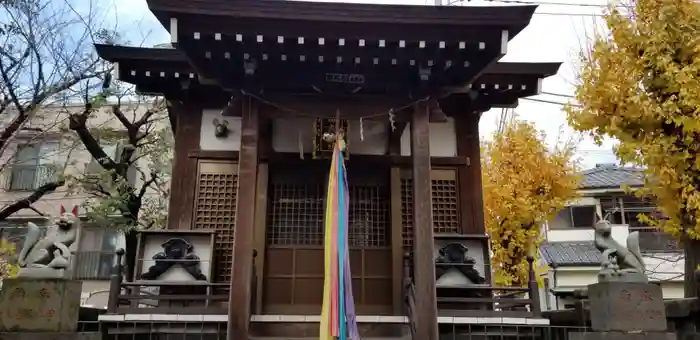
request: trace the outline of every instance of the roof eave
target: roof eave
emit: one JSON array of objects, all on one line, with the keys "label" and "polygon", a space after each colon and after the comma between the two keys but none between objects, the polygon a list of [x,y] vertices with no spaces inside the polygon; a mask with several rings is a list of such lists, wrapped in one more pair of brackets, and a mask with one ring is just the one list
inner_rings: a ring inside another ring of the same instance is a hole
[{"label": "roof eave", "polygon": [[139,61],[158,61],[181,62],[187,62],[187,58],[182,52],[176,49],[158,48],[150,48],[134,47],[100,44],[94,44],[95,48],[99,57],[110,62],[117,62],[126,60]]},{"label": "roof eave", "polygon": [[463,7],[451,6],[440,7],[436,6],[371,4],[297,1],[261,0],[239,0],[235,1],[211,0],[199,0],[195,6],[188,0],[147,0],[148,7],[166,29],[171,17],[182,15],[198,15],[237,18],[278,19],[321,22],[325,21],[359,23],[385,23],[389,22],[397,24],[475,26],[493,26],[509,28],[511,39],[529,24],[538,5],[508,6],[496,6],[492,7],[478,6]]}]

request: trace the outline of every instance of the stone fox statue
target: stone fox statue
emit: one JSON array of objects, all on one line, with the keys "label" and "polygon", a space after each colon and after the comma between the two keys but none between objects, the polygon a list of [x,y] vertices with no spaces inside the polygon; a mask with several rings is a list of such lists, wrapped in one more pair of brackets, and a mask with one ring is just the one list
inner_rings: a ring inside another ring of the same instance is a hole
[{"label": "stone fox statue", "polygon": [[614,257],[617,264],[622,272],[633,272],[643,274],[645,271],[645,267],[639,244],[639,232],[637,231],[630,233],[626,241],[626,247],[622,246],[611,237],[611,224],[607,221],[602,219],[594,224],[595,231],[594,236],[594,242],[597,249],[602,252],[602,258],[604,262]]},{"label": "stone fox statue", "polygon": [[50,227],[45,237],[41,239],[41,231],[39,227],[33,223],[29,221],[26,237],[18,259],[20,270],[19,276],[22,276],[22,268],[43,268],[59,270],[63,270],[68,269],[71,257],[71,248],[76,241],[79,224],[77,206],[68,214],[61,205],[61,215],[55,225]]}]

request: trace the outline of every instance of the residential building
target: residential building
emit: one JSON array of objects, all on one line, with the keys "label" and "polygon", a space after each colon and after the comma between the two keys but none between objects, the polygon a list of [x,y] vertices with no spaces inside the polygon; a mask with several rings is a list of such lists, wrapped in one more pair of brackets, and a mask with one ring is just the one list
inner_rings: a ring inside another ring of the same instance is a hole
[{"label": "residential building", "polygon": [[657,209],[652,201],[635,197],[626,192],[623,187],[627,186],[631,188],[643,186],[643,179],[641,169],[617,166],[613,164],[600,164],[595,167],[581,172],[580,197],[564,209],[551,221],[545,225],[545,241],[540,247],[540,254],[543,261],[549,268],[545,274],[545,285],[543,295],[544,309],[564,309],[573,302],[573,291],[596,282],[601,263],[601,254],[593,244],[593,226],[598,216],[604,216],[612,225],[612,238],[624,246],[629,233],[636,231],[640,232],[640,247],[642,251],[650,280],[662,286],[664,297],[668,299],[683,297],[683,255],[672,235],[649,226],[637,220],[639,214],[655,214]]},{"label": "residential building", "polygon": [[[59,175],[74,175],[96,173],[102,170],[97,162],[75,137],[72,131],[66,132],[67,117],[71,113],[84,108],[81,104],[74,106],[46,107],[41,111],[10,141],[0,157],[0,209],[30,195],[43,185],[58,179]],[[81,224],[80,239],[77,249],[74,277],[83,281],[83,304],[98,307],[106,307],[109,280],[115,261],[115,250],[124,246],[124,237],[118,229],[107,226],[90,224],[86,219],[85,210],[82,205],[90,196],[85,192],[64,186],[45,195],[30,208],[19,211],[0,223],[0,238],[10,241],[15,244],[18,252],[22,245],[27,222],[32,222],[42,227],[51,225],[60,212],[62,205],[68,212],[77,205]],[[89,121],[89,127],[112,128],[117,132],[123,127],[109,111],[109,107],[97,111]],[[102,147],[106,154],[114,159],[118,157],[122,149],[122,144],[102,142]],[[138,116],[145,111],[145,105],[130,104],[122,108],[124,112],[131,111]],[[130,171],[129,182],[139,185],[139,179],[135,171]],[[0,127],[5,122],[0,121]]]}]

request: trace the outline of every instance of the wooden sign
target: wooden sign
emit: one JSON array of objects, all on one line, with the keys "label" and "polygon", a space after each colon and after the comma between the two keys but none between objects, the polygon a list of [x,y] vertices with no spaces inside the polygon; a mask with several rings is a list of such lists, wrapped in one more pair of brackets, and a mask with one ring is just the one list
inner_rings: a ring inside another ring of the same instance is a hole
[{"label": "wooden sign", "polygon": [[360,74],[354,74],[332,73],[326,73],[326,82],[336,83],[353,84],[365,84],[365,79],[364,75]]}]

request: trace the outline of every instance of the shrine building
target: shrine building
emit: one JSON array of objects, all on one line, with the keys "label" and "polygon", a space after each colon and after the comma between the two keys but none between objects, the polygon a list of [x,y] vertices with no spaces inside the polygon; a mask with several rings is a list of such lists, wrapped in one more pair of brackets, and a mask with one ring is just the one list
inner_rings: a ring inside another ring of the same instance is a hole
[{"label": "shrine building", "polygon": [[[156,48],[96,45],[99,56],[113,64],[119,80],[134,85],[140,93],[165,97],[175,138],[175,153],[167,230],[140,232],[132,275],[113,276],[108,312],[100,318],[112,340],[145,332],[210,334],[209,339],[263,339],[267,337],[317,339],[324,282],[324,212],[333,142],[326,137],[343,128],[349,202],[348,240],[353,292],[358,324],[363,338],[388,337],[436,340],[445,332],[484,316],[507,317],[528,324],[542,322],[536,284],[520,288],[497,288],[492,283],[483,209],[478,125],[482,113],[492,108],[515,108],[519,99],[540,93],[542,80],[556,73],[560,63],[501,63],[510,41],[528,25],[537,6],[468,7],[360,4],[270,0],[144,0],[162,25],[170,32],[171,46]],[[174,248],[184,257],[172,255]]]}]

